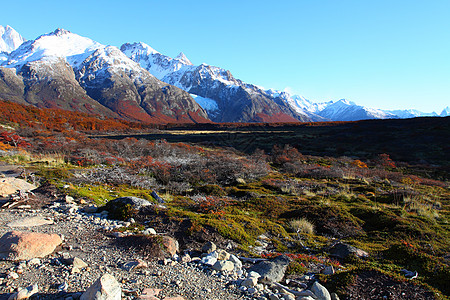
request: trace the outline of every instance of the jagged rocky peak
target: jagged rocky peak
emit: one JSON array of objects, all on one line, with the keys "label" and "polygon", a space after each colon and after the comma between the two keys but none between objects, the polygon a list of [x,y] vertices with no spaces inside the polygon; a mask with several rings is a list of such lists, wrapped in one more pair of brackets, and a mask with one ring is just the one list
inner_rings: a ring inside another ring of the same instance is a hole
[{"label": "jagged rocky peak", "polygon": [[183,52],[180,52],[180,54],[174,58],[176,59],[187,65],[194,65],[191,62],[186,56]]},{"label": "jagged rocky peak", "polygon": [[0,25],[0,52],[5,52],[9,53],[17,49],[22,43],[26,41],[20,34],[11,27],[7,25],[4,27]]},{"label": "jagged rocky peak", "polygon": [[146,55],[150,55],[160,53],[154,49],[150,46],[142,42],[136,42],[134,43],[126,43],[121,46],[120,50],[126,54],[128,56],[133,55],[131,54]]},{"label": "jagged rocky peak", "polygon": [[50,34],[51,35],[62,36],[68,34],[72,33],[71,32],[67,30],[61,28],[57,28],[55,31]]}]

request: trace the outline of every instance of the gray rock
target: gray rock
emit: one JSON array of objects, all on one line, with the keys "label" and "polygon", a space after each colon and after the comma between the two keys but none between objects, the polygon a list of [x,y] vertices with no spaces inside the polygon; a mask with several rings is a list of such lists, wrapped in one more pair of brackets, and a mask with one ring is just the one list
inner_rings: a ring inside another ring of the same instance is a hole
[{"label": "gray rock", "polygon": [[234,264],[234,268],[237,270],[238,270],[242,268],[242,264],[241,260],[237,257],[235,255],[231,254],[228,260],[232,262]]},{"label": "gray rock", "polygon": [[213,266],[217,261],[218,256],[216,252],[214,251],[202,258],[200,262],[203,264],[211,266]]},{"label": "gray rock", "polygon": [[81,270],[82,269],[88,267],[88,264],[81,259],[77,257],[74,257],[72,260],[72,266],[75,268],[77,268]]},{"label": "gray rock", "polygon": [[217,271],[232,271],[234,268],[234,264],[230,261],[219,260],[213,265],[213,269]]},{"label": "gray rock", "polygon": [[292,294],[283,294],[282,298],[280,299],[287,300],[295,300],[295,296]]},{"label": "gray rock", "polygon": [[317,297],[318,300],[331,300],[331,296],[326,288],[316,281],[313,285],[312,284],[311,290]]},{"label": "gray rock", "polygon": [[217,249],[216,251],[218,254],[218,260],[228,260],[230,258],[230,254],[226,251],[222,249]]},{"label": "gray rock", "polygon": [[121,300],[122,292],[120,285],[117,281],[112,275],[108,274],[104,274],[81,295],[80,300]]},{"label": "gray rock", "polygon": [[141,232],[145,235],[155,235],[157,234],[155,230],[155,229],[152,228],[148,228],[142,231],[144,232]]},{"label": "gray rock", "polygon": [[210,242],[205,243],[203,247],[202,248],[202,252],[204,253],[208,253],[208,254],[216,250],[217,248],[217,247],[213,242],[209,241]]},{"label": "gray rock", "polygon": [[331,300],[340,300],[338,295],[336,293],[332,293],[330,294],[331,296]]},{"label": "gray rock", "polygon": [[152,204],[152,203],[144,199],[136,197],[129,196],[127,197],[123,197],[117,198],[108,202],[108,204],[115,205],[127,205],[127,204],[131,205],[134,209],[139,210],[144,207],[153,205]]},{"label": "gray rock", "polygon": [[89,204],[91,205],[88,205],[84,207],[83,206],[83,211],[87,213],[96,213],[98,209],[99,208],[95,205],[93,204]]},{"label": "gray rock", "polygon": [[279,282],[283,279],[287,267],[291,261],[290,257],[282,255],[275,258],[270,261],[262,261],[250,268],[248,272],[252,271],[256,272],[262,276],[259,279],[259,281],[268,284],[274,282]]},{"label": "gray rock", "polygon": [[330,275],[335,274],[335,271],[333,266],[328,266],[324,268],[322,272],[325,275]]},{"label": "gray rock", "polygon": [[347,244],[339,242],[334,245],[330,248],[329,253],[334,256],[337,257],[344,259],[351,255],[354,255],[361,258],[366,257],[370,256],[369,255],[368,253],[362,250]]},{"label": "gray rock", "polygon": [[32,217],[20,219],[11,222],[6,225],[11,228],[18,227],[32,227],[37,226],[50,225],[54,223],[52,220],[49,220],[42,217],[36,216],[37,217]]},{"label": "gray rock", "polygon": [[39,291],[38,285],[36,284],[29,286],[20,290],[16,293],[12,295],[7,299],[9,300],[14,300],[27,299]]},{"label": "gray rock", "polygon": [[272,293],[272,294],[269,295],[269,299],[272,300],[279,300],[280,299],[277,295]]},{"label": "gray rock", "polygon": [[62,239],[57,234],[50,234],[27,232],[12,231],[4,234],[0,239],[0,258],[8,260],[29,260],[33,258],[42,258],[52,253],[58,245],[62,244]]},{"label": "gray rock", "polygon": [[241,286],[248,287],[246,288],[251,287],[255,287],[257,284],[258,280],[259,279],[254,277],[250,277],[242,281]]}]

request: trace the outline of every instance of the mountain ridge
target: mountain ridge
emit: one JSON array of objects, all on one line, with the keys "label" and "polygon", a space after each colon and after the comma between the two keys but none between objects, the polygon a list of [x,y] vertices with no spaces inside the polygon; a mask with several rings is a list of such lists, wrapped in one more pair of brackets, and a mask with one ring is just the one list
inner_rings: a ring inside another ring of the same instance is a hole
[{"label": "mountain ridge", "polygon": [[22,37],[10,26],[0,26],[0,97],[22,103],[90,112],[97,111],[110,117],[116,117],[147,122],[207,122],[211,120],[215,122],[250,122],[347,121],[370,119],[410,118],[421,116],[446,116],[450,114],[450,108],[446,108],[440,113],[424,113],[414,109],[392,110],[384,110],[365,107],[345,99],[323,102],[314,102],[300,95],[291,95],[287,92],[263,88],[240,80],[234,77],[230,71],[207,64],[194,65],[183,52],[172,58],[159,52],[143,42],[125,43],[119,48],[104,45],[61,28],[28,41]]},{"label": "mountain ridge", "polygon": [[[7,99],[12,96],[13,100],[42,107],[56,107],[84,112],[97,113],[110,117],[119,117],[127,120],[147,122],[208,122],[206,113],[193,99],[189,94],[175,87],[160,81],[155,77],[126,56],[117,48],[113,46],[106,46],[92,40],[72,33],[63,29],[57,29],[53,32],[41,35],[37,39],[28,41],[22,44],[16,49],[8,54],[7,59],[0,64],[0,73],[7,73],[11,78],[7,81],[0,76],[0,97]],[[9,81],[13,81],[24,88],[13,90]],[[5,69],[15,70],[16,74],[12,72]]]}]

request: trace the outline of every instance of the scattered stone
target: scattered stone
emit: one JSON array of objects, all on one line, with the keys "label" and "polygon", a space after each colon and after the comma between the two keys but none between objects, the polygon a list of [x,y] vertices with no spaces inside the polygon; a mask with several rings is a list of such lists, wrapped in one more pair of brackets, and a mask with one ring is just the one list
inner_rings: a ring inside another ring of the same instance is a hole
[{"label": "scattered stone", "polygon": [[237,270],[240,270],[242,267],[242,263],[239,258],[232,254],[231,254],[228,260],[232,262],[234,264],[234,268]]},{"label": "scattered stone", "polygon": [[138,260],[128,262],[123,265],[123,268],[128,271],[130,271],[134,269],[147,268],[148,266],[147,262],[143,261],[144,260],[136,259]]},{"label": "scattered stone", "polygon": [[153,205],[152,204],[152,203],[144,199],[136,197],[128,196],[130,197],[123,197],[117,198],[108,202],[106,206],[117,206],[121,207],[125,205],[131,205],[133,209],[139,210],[144,207]]},{"label": "scattered stone", "polygon": [[138,298],[141,300],[156,300],[159,298],[156,298],[162,290],[163,289],[148,288],[144,288],[140,297]]},{"label": "scattered stone", "polygon": [[162,299],[164,300],[186,300],[181,296],[177,296],[173,297],[166,297]]},{"label": "scattered stone", "polygon": [[331,300],[340,300],[338,295],[335,293],[331,293],[330,296],[331,296]]},{"label": "scattered stone", "polygon": [[330,275],[335,274],[335,270],[333,266],[328,266],[324,268],[322,272],[325,275]]},{"label": "scattered stone", "polygon": [[13,279],[18,279],[19,277],[19,275],[15,272],[12,271],[8,273],[7,277]]},{"label": "scattered stone", "polygon": [[230,258],[230,254],[226,251],[222,249],[217,249],[216,251],[218,255],[218,260],[228,260]]},{"label": "scattered stone", "polygon": [[60,292],[67,292],[69,286],[67,282],[66,281],[64,282],[60,285],[59,285],[57,290]]},{"label": "scattered stone", "polygon": [[74,203],[74,198],[72,196],[66,195],[65,196],[65,202],[68,203]]},{"label": "scattered stone", "polygon": [[42,258],[52,253],[58,245],[62,243],[61,239],[57,234],[31,233],[16,231],[11,231],[4,234],[0,239],[0,258],[8,260],[29,260],[33,258]]},{"label": "scattered stone", "polygon": [[141,232],[145,235],[155,235],[158,233],[155,231],[156,230],[152,228],[148,228],[142,231],[144,232]]},{"label": "scattered stone", "polygon": [[254,277],[250,277],[242,281],[241,286],[248,287],[253,287],[257,285],[258,279],[259,278]]},{"label": "scattered stone", "polygon": [[286,300],[296,300],[294,295],[289,293],[285,294],[284,293],[281,299]]},{"label": "scattered stone", "polygon": [[189,254],[187,253],[183,254],[180,258],[180,261],[184,263],[188,263],[192,261],[192,260]]},{"label": "scattered stone", "polygon": [[85,268],[88,267],[88,264],[81,259],[77,257],[74,257],[72,260],[72,266],[75,268],[81,269],[80,270]]},{"label": "scattered stone", "polygon": [[118,300],[122,299],[122,291],[120,286],[116,279],[111,275],[106,273],[99,278],[81,295],[80,300]]},{"label": "scattered stone", "polygon": [[283,278],[287,267],[292,260],[287,256],[281,255],[269,261],[262,261],[251,267],[248,271],[254,271],[260,275],[259,282],[265,283],[280,282]]},{"label": "scattered stone", "polygon": [[214,251],[216,251],[217,247],[213,242],[210,241],[206,243],[205,244],[202,248],[202,252],[205,253],[209,254],[210,253]]},{"label": "scattered stone", "polygon": [[367,257],[370,255],[368,253],[362,250],[347,244],[339,242],[332,246],[330,250],[329,251],[331,255],[344,259],[351,255],[354,255],[358,257],[363,258]]},{"label": "scattered stone", "polygon": [[230,261],[223,260],[219,260],[213,265],[213,269],[217,271],[232,271],[234,268],[234,264]]},{"label": "scattered stone", "polygon": [[41,260],[38,258],[34,258],[32,259],[27,262],[27,266],[30,266],[28,267],[32,266],[39,265],[41,264]]},{"label": "scattered stone", "polygon": [[207,265],[212,266],[217,262],[217,256],[218,258],[217,252],[214,251],[202,258],[200,262],[203,264]]},{"label": "scattered stone", "polygon": [[34,217],[25,218],[13,221],[5,225],[12,228],[17,227],[30,227],[37,226],[50,225],[54,223],[52,220],[50,220],[38,216]]},{"label": "scattered stone", "polygon": [[37,186],[29,183],[26,181],[18,178],[10,177],[6,177],[4,178],[0,178],[0,196],[3,197],[8,197],[16,193],[17,191],[28,192],[37,188]]},{"label": "scattered stone", "polygon": [[280,297],[279,299],[278,295],[272,293],[272,294],[269,295],[269,300],[280,300]]},{"label": "scattered stone", "polygon": [[313,285],[312,284],[311,290],[317,297],[318,300],[331,300],[331,296],[326,288],[316,281]]},{"label": "scattered stone", "polygon": [[83,211],[87,213],[96,213],[98,211],[98,207],[96,205],[92,204],[91,204],[89,205],[88,205],[84,207],[83,206]]},{"label": "scattered stone", "polygon": [[179,244],[177,240],[171,237],[167,236],[163,236],[162,239],[162,243],[168,253],[172,256],[174,256],[179,250]]},{"label": "scattered stone", "polygon": [[154,199],[160,203],[165,203],[165,201],[154,191],[152,191],[151,195]]},{"label": "scattered stone", "polygon": [[36,284],[34,284],[22,289],[21,289],[16,293],[12,295],[7,299],[9,300],[14,300],[27,299],[39,291],[38,285]]}]

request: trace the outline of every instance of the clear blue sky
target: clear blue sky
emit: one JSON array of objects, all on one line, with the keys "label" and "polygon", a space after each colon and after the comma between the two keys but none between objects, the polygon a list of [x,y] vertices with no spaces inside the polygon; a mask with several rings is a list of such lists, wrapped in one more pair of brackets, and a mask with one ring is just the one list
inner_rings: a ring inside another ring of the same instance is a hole
[{"label": "clear blue sky", "polygon": [[31,39],[60,27],[102,43],[119,47],[122,43],[140,41],[145,42],[162,53],[174,57],[181,51],[195,64],[206,63],[228,69],[237,78],[266,88],[285,89],[315,101],[335,100],[345,98],[366,106],[387,109],[414,108],[427,112],[436,111],[440,113],[445,106],[450,106],[450,0],[318,0],[256,1],[252,0],[204,1],[169,0],[123,1],[110,0],[48,1],[31,1],[15,0],[2,2],[0,13],[0,24],[12,26],[27,39]]}]

